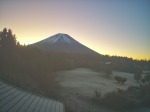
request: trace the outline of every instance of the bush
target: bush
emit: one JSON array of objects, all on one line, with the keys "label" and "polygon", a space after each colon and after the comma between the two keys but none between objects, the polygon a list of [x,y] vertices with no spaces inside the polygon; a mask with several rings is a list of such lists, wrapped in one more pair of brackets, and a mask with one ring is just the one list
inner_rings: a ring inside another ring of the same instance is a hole
[{"label": "bush", "polygon": [[115,80],[120,83],[124,84],[127,80],[128,79],[120,76],[115,76]]},{"label": "bush", "polygon": [[125,92],[119,92],[113,91],[115,92],[110,92],[105,94],[104,98],[101,99],[101,103],[106,106],[114,109],[119,110],[131,109],[136,108],[137,104],[135,100],[130,98],[130,97],[125,94]]},{"label": "bush", "polygon": [[141,95],[142,104],[146,106],[150,106],[150,83],[146,83],[148,84],[140,85]]},{"label": "bush", "polygon": [[137,80],[138,83],[139,81],[140,80],[142,76],[141,77],[142,71],[143,70],[139,67],[135,67],[134,74],[134,79]]},{"label": "bush", "polygon": [[145,74],[144,80],[149,83],[150,83],[150,74],[146,75]]},{"label": "bush", "polygon": [[100,98],[101,96],[101,91],[98,91],[96,88],[95,92],[94,90],[96,98]]}]

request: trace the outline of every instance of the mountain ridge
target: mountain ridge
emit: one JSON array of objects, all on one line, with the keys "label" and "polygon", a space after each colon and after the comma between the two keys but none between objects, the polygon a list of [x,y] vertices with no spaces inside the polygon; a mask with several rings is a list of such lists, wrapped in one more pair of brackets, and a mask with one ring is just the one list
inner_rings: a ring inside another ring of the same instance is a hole
[{"label": "mountain ridge", "polygon": [[32,45],[42,50],[52,52],[57,52],[72,53],[76,53],[83,54],[85,53],[90,54],[88,53],[93,54],[100,54],[95,51],[91,49],[77,41],[73,38],[67,34],[62,33],[58,33],[56,34],[51,36],[45,39],[33,44]]}]

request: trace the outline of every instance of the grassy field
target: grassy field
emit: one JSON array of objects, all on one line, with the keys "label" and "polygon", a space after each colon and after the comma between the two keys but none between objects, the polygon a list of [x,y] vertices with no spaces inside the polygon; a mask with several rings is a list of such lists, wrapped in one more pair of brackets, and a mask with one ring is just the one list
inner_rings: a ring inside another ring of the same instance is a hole
[{"label": "grassy field", "polygon": [[[66,99],[70,99],[74,102],[76,102],[80,105],[94,105],[92,101],[91,103],[92,100],[95,96],[95,90],[99,91],[101,93],[101,97],[102,96],[106,93],[119,89],[117,88],[126,90],[129,86],[139,86],[139,84],[134,79],[134,78],[133,74],[129,73],[120,72],[114,71],[113,72],[112,76],[109,78],[106,77],[104,73],[99,73],[86,68],[78,68],[69,71],[59,72],[58,75],[58,79],[60,82],[62,89],[62,94],[61,92],[62,97]],[[124,84],[117,83],[114,78],[115,75],[125,77],[127,78],[127,82]],[[104,109],[103,107],[102,107],[97,106],[93,107],[99,109],[99,111],[108,112],[115,112],[113,111],[108,109]]]}]

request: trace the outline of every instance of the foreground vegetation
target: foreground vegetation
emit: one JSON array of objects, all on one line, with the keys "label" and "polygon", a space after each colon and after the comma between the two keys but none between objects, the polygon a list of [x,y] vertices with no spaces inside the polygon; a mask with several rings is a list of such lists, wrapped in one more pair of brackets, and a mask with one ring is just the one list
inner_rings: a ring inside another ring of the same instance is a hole
[{"label": "foreground vegetation", "polygon": [[4,29],[0,34],[0,79],[1,79],[8,82],[25,89],[44,95],[52,97],[57,97],[60,89],[59,90],[59,85],[56,79],[56,73],[54,72],[66,69],[70,69],[70,66],[65,57],[63,57],[58,54],[53,53],[49,54],[50,53],[45,53],[31,46],[23,46],[16,42],[15,35],[13,35],[11,30]]},{"label": "foreground vegetation", "polygon": [[[112,109],[121,111],[126,110],[139,109],[137,108],[145,107],[149,108],[150,106],[150,74],[147,74],[142,80],[138,81],[138,82],[140,86],[129,86],[127,90],[125,90],[118,88],[117,90],[110,92],[107,93],[102,96],[101,93],[101,91],[95,90],[95,97],[93,98],[93,102],[97,104],[98,105],[102,105],[106,107],[112,108]],[[117,76],[117,77],[114,78],[122,78]],[[125,80],[124,77],[123,79]]]},{"label": "foreground vegetation", "polygon": [[[111,108],[119,110],[124,109],[130,109],[134,108],[138,106],[150,106],[150,84],[148,79],[150,79],[150,75],[146,75],[144,79],[142,79],[141,74],[143,70],[150,70],[150,60],[134,60],[130,58],[113,56],[112,57],[95,54],[88,55],[86,54],[69,54],[49,52],[44,52],[36,48],[31,45],[25,46],[20,45],[16,40],[15,35],[13,35],[11,30],[4,29],[0,34],[0,79],[8,82],[25,89],[50,97],[55,98],[59,97],[59,95],[61,88],[58,81],[56,80],[57,76],[56,72],[69,69],[81,67],[90,68],[97,71],[103,72],[106,74],[106,78],[109,78],[113,72],[112,71],[114,70],[133,73],[135,78],[141,85],[139,88],[131,87],[126,91],[120,90],[113,92],[107,93],[103,98],[100,91],[96,90],[95,91],[96,98],[93,100],[97,103]],[[123,84],[128,80],[123,77],[115,76],[115,80]]]}]

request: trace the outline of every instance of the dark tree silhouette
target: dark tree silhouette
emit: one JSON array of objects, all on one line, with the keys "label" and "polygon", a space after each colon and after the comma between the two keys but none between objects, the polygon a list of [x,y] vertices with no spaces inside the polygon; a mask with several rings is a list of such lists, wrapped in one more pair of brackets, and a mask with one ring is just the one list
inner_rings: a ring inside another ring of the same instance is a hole
[{"label": "dark tree silhouette", "polygon": [[119,76],[115,76],[115,80],[120,83],[124,84],[127,80],[127,78]]},{"label": "dark tree silhouette", "polygon": [[140,67],[136,66],[135,69],[134,75],[135,81],[136,79],[138,83],[139,81],[140,80],[142,76],[141,77],[142,71],[142,69]]},{"label": "dark tree silhouette", "polygon": [[7,30],[5,27],[2,32],[0,34],[0,50],[4,52],[11,52],[13,49],[14,51],[14,49],[16,46],[16,39],[14,34],[13,36],[11,29]]},{"label": "dark tree silhouette", "polygon": [[16,46],[16,39],[15,35],[12,34],[12,30],[10,28],[7,33],[8,43],[9,46],[13,48]]}]

